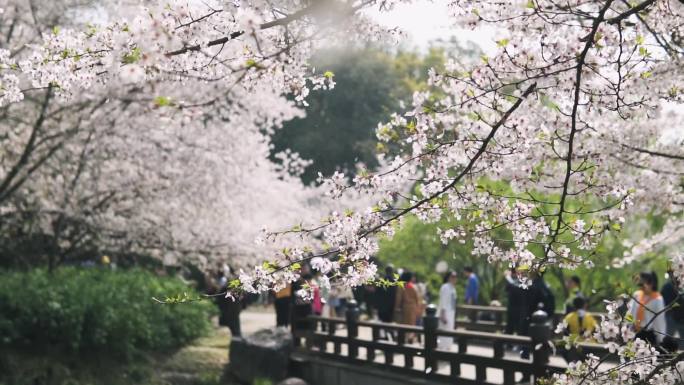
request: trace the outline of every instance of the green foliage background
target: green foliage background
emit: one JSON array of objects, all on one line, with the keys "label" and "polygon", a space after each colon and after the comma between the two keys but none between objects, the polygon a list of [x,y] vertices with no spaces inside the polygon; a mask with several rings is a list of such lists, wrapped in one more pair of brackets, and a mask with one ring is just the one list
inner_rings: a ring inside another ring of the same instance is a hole
[{"label": "green foliage background", "polygon": [[[447,219],[433,224],[426,224],[413,217],[409,217],[391,240],[385,239],[381,241],[378,257],[382,263],[389,263],[415,272],[427,282],[434,302],[442,281],[442,276],[434,271],[439,260],[448,262],[449,268],[458,272],[460,280],[456,287],[462,299],[465,284],[462,273],[464,267],[472,266],[480,279],[480,304],[486,304],[495,299],[506,304],[505,280],[503,274],[507,267],[500,264],[490,264],[486,258],[472,255],[472,242],[468,240],[464,243],[453,240],[446,245],[442,243],[437,234],[437,229],[453,226],[454,222]],[[614,232],[606,235],[594,252],[592,259],[596,266],[592,268],[581,267],[576,270],[551,269],[544,275],[555,294],[557,306],[559,310],[567,296],[563,283],[570,275],[578,275],[582,282],[582,290],[589,299],[591,308],[595,310],[603,310],[602,301],[637,289],[632,278],[641,271],[653,270],[658,274],[660,286],[665,282],[664,275],[667,268],[667,262],[664,255],[652,253],[624,267],[612,267],[613,258],[623,255],[625,249],[622,242],[627,233],[637,231],[650,233],[662,227],[663,217],[648,215],[642,218],[635,219],[639,230],[627,227],[624,232]],[[505,237],[505,233],[501,231],[497,237]]]},{"label": "green foliage background", "polygon": [[310,63],[318,72],[331,71],[336,82],[335,89],[312,91],[307,100],[309,105],[306,109],[306,116],[288,122],[272,136],[273,149],[272,154],[288,149],[298,153],[305,159],[312,159],[315,163],[304,172],[302,179],[307,184],[316,180],[319,171],[327,177],[337,171],[354,172],[359,162],[372,169],[378,165],[377,158],[375,129],[379,123],[388,121],[392,113],[401,111],[400,103],[410,101],[413,91],[426,88],[427,70],[433,66],[443,68],[445,53],[442,48],[432,48],[424,55],[409,51],[391,53],[374,47],[362,48],[350,48],[320,51]]},{"label": "green foliage background", "polygon": [[208,301],[171,305],[160,305],[151,298],[191,291],[184,283],[175,278],[159,277],[142,270],[116,271],[97,268],[82,269],[72,268],[61,268],[50,273],[45,269],[35,269],[28,272],[12,271],[0,271],[0,346],[38,351],[55,350],[72,355],[105,354],[121,358],[131,358],[136,352],[175,348],[205,334],[209,329],[209,320],[214,311],[214,306]]}]

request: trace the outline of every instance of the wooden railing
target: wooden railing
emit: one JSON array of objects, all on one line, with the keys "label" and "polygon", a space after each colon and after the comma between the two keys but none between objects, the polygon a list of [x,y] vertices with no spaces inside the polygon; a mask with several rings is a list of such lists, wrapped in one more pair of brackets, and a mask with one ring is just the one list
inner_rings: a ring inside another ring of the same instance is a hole
[{"label": "wooden railing", "polygon": [[[490,332],[504,332],[506,327],[506,315],[507,311],[506,307],[496,306],[462,305],[458,305],[456,309],[456,327],[471,330]],[[564,312],[555,312],[552,319],[553,326],[557,325],[564,317]],[[598,320],[603,313],[588,312]]]},{"label": "wooden railing", "polygon": [[[566,365],[550,362],[552,351],[552,324],[544,312],[537,312],[532,320],[529,336],[520,336],[472,330],[439,330],[434,304],[427,308],[422,327],[359,320],[359,310],[353,303],[347,310],[345,319],[308,316],[308,327],[293,330],[293,335],[300,352],[319,357],[389,369],[395,372],[415,375],[432,379],[468,385],[479,385],[499,383],[512,384],[519,380],[533,376],[537,378],[564,371]],[[452,337],[456,349],[442,350],[437,347],[439,337]],[[505,348],[514,345],[530,352],[529,358],[523,360]],[[590,352],[606,352],[602,345],[583,344],[582,348]],[[384,335],[392,335],[391,340],[380,339]],[[413,342],[409,339],[419,339],[420,343]]]}]

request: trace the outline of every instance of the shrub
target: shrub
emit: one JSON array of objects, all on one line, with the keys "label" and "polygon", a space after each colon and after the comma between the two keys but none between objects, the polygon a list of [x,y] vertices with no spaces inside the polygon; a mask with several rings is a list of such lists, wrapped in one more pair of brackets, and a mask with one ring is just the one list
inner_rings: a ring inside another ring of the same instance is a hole
[{"label": "shrub", "polygon": [[6,271],[0,273],[0,345],[22,348],[59,350],[71,353],[85,354],[102,353],[113,354],[127,358],[137,351],[161,350],[180,346],[206,333],[209,328],[209,319],[214,309],[210,302],[198,302],[162,305],[155,302],[152,298],[193,291],[178,279],[157,276],[141,270],[114,271],[95,268],[84,269],[72,268],[61,268],[51,273],[42,268],[27,272]]}]

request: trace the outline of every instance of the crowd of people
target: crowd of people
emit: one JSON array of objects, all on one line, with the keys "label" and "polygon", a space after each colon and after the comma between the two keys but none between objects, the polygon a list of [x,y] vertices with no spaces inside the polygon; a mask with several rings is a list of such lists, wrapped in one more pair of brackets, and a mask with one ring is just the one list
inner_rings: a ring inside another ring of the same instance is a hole
[{"label": "crowd of people", "polygon": [[[293,327],[308,328],[306,317],[312,314],[330,317],[344,317],[349,302],[354,299],[366,317],[388,323],[393,322],[409,325],[421,325],[426,305],[434,301],[438,304],[437,311],[440,330],[455,330],[457,316],[477,317],[476,312],[457,315],[458,291],[464,292],[463,304],[476,306],[480,297],[480,281],[471,267],[465,267],[460,275],[455,271],[449,271],[444,274],[438,298],[431,298],[426,284],[413,272],[401,269],[395,272],[393,266],[386,266],[384,273],[385,285],[371,285],[354,288],[343,285],[333,285],[329,290],[322,283],[320,273],[311,271],[307,266],[303,266],[301,279],[271,295],[266,301],[275,305],[276,326],[289,327],[294,319],[298,324]],[[633,326],[637,336],[666,351],[671,351],[684,348],[684,295],[680,296],[677,285],[669,278],[659,292],[657,275],[652,272],[642,272],[635,281],[640,290],[635,291],[622,311]],[[523,277],[514,268],[505,273],[506,292],[507,296],[505,334],[528,335],[533,312],[543,310],[552,318],[556,312],[556,298],[541,274],[532,274],[528,287],[523,287]],[[577,340],[591,341],[598,324],[597,318],[587,311],[590,300],[582,290],[581,281],[578,276],[570,276],[565,283],[567,298],[562,305],[566,334]],[[216,297],[220,312],[219,323],[230,328],[233,335],[240,335],[239,313],[249,300],[226,301]],[[213,276],[208,278],[209,293],[219,293],[225,290],[229,281],[230,269],[224,267],[217,270]],[[305,302],[297,293],[306,286],[312,289],[313,299]],[[453,343],[450,337],[439,337],[438,344],[439,349],[450,349]],[[570,362],[582,357],[578,351],[565,351],[566,357]],[[394,335],[388,331],[381,331],[380,339],[395,339]],[[522,358],[529,357],[529,351],[525,347],[519,348]],[[407,335],[408,343],[413,342],[419,336]],[[457,291],[460,279],[463,287]],[[487,315],[480,312],[479,317]]]},{"label": "crowd of people", "polygon": [[[680,300],[684,306],[684,298],[680,298],[680,294],[675,283],[669,278],[659,293],[657,273],[652,272],[641,272],[634,280],[639,289],[632,294],[630,299],[621,310],[627,323],[631,323],[636,337],[648,341],[663,352],[670,352],[684,348],[684,307],[679,304]],[[506,276],[508,299],[506,333],[513,334],[527,335],[532,313],[542,307],[545,312],[550,315],[554,314],[555,308],[553,294],[541,275],[535,275],[529,288],[523,289],[516,272],[513,268]],[[593,341],[593,334],[599,324],[595,316],[587,311],[589,300],[581,290],[581,279],[577,276],[572,276],[565,283],[568,297],[564,304],[564,318],[565,334],[579,341]],[[566,359],[573,362],[583,357],[577,349],[571,348],[564,352]],[[523,348],[522,355],[528,355]],[[667,277],[672,277],[671,272]]]},{"label": "crowd of people", "polygon": [[[393,266],[386,266],[383,279],[388,284],[379,286],[369,285],[353,288],[342,285],[333,285],[330,290],[324,290],[319,282],[320,276],[312,276],[307,270],[302,276],[301,282],[305,282],[313,289],[313,300],[307,303],[300,303],[296,295],[298,282],[290,285],[275,294],[276,326],[289,326],[292,319],[301,319],[301,315],[312,314],[336,317],[344,317],[347,305],[353,299],[369,319],[378,319],[382,322],[393,322],[409,325],[421,325],[426,306],[432,299],[427,288],[427,284],[414,273],[404,269],[394,270]],[[456,272],[450,272],[441,289],[439,298],[440,308],[440,318],[443,328],[447,328],[454,323],[457,297],[456,290]],[[465,294],[467,304],[478,304],[479,286],[479,279],[470,267],[463,269],[466,279]],[[394,339],[392,333],[382,331],[380,339]],[[408,335],[407,339],[410,344],[418,336]],[[449,290],[449,295],[445,294]]]}]

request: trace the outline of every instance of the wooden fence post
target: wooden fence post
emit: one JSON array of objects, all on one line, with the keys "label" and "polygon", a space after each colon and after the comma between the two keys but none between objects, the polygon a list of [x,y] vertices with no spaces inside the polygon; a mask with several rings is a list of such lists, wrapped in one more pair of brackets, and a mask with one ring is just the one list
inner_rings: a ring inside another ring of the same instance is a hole
[{"label": "wooden fence post", "polygon": [[347,302],[346,317],[347,336],[348,352],[348,356],[351,358],[356,358],[358,355],[358,346],[356,340],[358,336],[358,331],[359,309],[356,301],[352,299]]},{"label": "wooden fence post", "polygon": [[532,314],[529,332],[532,341],[533,361],[533,373],[535,378],[535,382],[546,374],[548,364],[551,352],[551,348],[550,344],[552,333],[552,328],[549,316],[543,309],[543,303],[539,303],[538,310]]},{"label": "wooden fence post", "polygon": [[437,372],[437,363],[433,353],[437,347],[437,336],[436,332],[438,328],[439,321],[436,315],[437,309],[433,303],[426,307],[426,313],[423,319],[424,334],[425,364],[426,373],[428,369],[432,372]]}]

